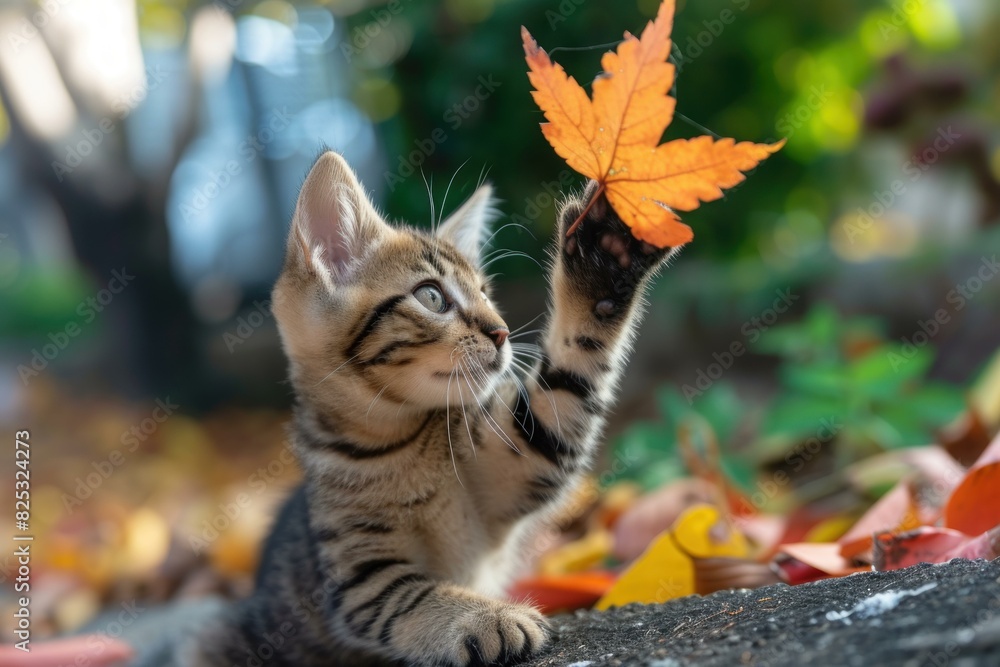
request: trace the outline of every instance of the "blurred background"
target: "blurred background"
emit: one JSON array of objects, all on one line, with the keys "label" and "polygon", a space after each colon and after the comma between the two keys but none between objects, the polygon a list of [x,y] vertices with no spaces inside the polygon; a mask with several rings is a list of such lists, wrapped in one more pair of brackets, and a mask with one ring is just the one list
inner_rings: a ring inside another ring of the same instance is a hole
[{"label": "blurred background", "polygon": [[[495,184],[506,215],[493,247],[523,252],[492,265],[511,328],[527,325],[545,309],[541,263],[553,229],[554,195],[583,184],[544,142],[529,91],[518,31],[522,24],[581,82],[593,80],[602,50],[655,15],[657,0],[379,0],[261,1],[44,0],[0,3],[0,425],[8,441],[20,428],[31,431],[36,633],[74,630],[115,601],[245,592],[275,506],[298,475],[284,444],[283,424],[292,398],[269,301],[298,187],[323,146],[343,152],[389,217],[428,227],[433,211],[454,210],[484,175]],[[867,457],[945,439],[955,429],[993,431],[1000,420],[996,351],[1000,343],[1000,6],[992,0],[680,0],[673,36],[679,110],[667,138],[712,134],[761,142],[788,137],[788,145],[724,198],[685,216],[697,235],[654,289],[594,487],[651,491],[692,470],[683,453],[700,448],[751,498],[766,470],[793,469],[789,486],[753,505],[780,512],[782,502],[829,501],[848,514],[886,489],[895,478],[886,470],[859,480],[844,472]],[[11,603],[12,556],[0,555],[1,603]],[[817,438],[825,445],[802,457],[801,445]],[[3,463],[5,489],[13,477],[12,454]]]}]

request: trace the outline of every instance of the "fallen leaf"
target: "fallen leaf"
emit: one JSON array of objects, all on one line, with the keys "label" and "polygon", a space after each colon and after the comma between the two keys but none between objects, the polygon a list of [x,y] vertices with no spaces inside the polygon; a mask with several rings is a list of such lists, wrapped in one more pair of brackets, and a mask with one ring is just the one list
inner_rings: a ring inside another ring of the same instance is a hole
[{"label": "fallen leaf", "polygon": [[820,543],[834,542],[844,535],[854,525],[855,521],[854,516],[840,515],[825,519],[814,526],[807,533],[803,541],[807,542]]},{"label": "fallen leaf", "polygon": [[797,585],[829,578],[831,575],[808,564],[788,556],[779,556],[774,562],[776,570],[780,575],[780,579],[785,583],[792,585]]},{"label": "fallen leaf", "polygon": [[856,566],[853,561],[841,555],[839,545],[832,543],[826,543],[820,544],[808,542],[799,542],[795,544],[783,544],[778,548],[779,556],[774,560],[787,574],[791,571],[798,573],[798,577],[787,576],[789,584],[799,584],[814,580],[821,577],[811,575],[801,568],[793,568],[788,565],[788,559],[793,559],[828,576],[839,577],[856,572],[864,572],[869,568]]},{"label": "fallen leaf", "polygon": [[755,588],[783,582],[781,578],[769,564],[741,558],[732,558],[716,557],[714,558],[697,558],[693,560],[694,574],[694,589],[697,594],[706,595],[719,591],[737,588]]},{"label": "fallen leaf", "polygon": [[714,488],[699,479],[681,479],[642,497],[630,508],[623,513],[613,527],[614,540],[613,553],[621,561],[627,563],[641,555],[655,537],[671,527],[682,513],[693,505],[712,501]]},{"label": "fallen leaf", "polygon": [[[524,26],[522,37],[534,99],[548,122],[542,124],[543,135],[571,168],[599,183],[587,210],[603,193],[636,238],[660,247],[676,246],[692,241],[693,232],[673,211],[693,211],[702,203],[722,198],[724,188],[731,188],[745,179],[744,173],[784,146],[784,140],[768,145],[702,136],[659,143],[673,116],[675,101],[668,93],[674,82],[674,66],[666,62],[670,50],[675,1],[663,0],[655,19],[646,26],[639,39],[627,32],[615,52],[606,53],[602,59],[603,72],[594,80],[592,101],[584,89],[542,50]],[[571,234],[584,217],[585,211],[566,233]]]},{"label": "fallen leaf", "polygon": [[839,506],[827,507],[811,503],[789,509],[786,514],[785,529],[777,543],[778,545],[808,541],[809,535],[815,527],[832,518],[840,515],[845,510]]},{"label": "fallen leaf", "polygon": [[510,590],[510,597],[516,601],[534,604],[544,613],[551,614],[589,607],[599,600],[611,587],[616,577],[612,572],[592,571],[580,573],[556,575],[547,575],[525,578],[517,581]]},{"label": "fallen leaf", "polygon": [[914,500],[910,485],[904,480],[898,484],[871,507],[838,542],[840,546],[839,554],[845,558],[854,558],[868,551],[872,546],[873,534],[894,530],[901,525],[908,525],[907,516],[914,512]]},{"label": "fallen leaf", "polygon": [[787,516],[768,514],[760,514],[758,515],[736,515],[733,520],[739,531],[745,535],[754,546],[754,552],[763,557],[771,554],[779,544],[783,535],[787,533],[789,520]]},{"label": "fallen leaf", "polygon": [[673,530],[674,537],[679,547],[690,556],[697,558],[705,558],[722,556],[743,557],[748,554],[748,546],[743,535],[732,527],[717,508],[711,505],[698,505],[688,509],[678,520]]},{"label": "fallen leaf", "polygon": [[613,541],[611,534],[602,528],[591,531],[579,539],[559,547],[541,557],[538,569],[543,575],[555,575],[574,572],[579,572],[599,565],[610,555]]},{"label": "fallen leaf", "polygon": [[[970,535],[978,535],[1000,524],[1000,461],[982,464],[977,463],[952,493],[945,507],[944,514],[944,525]],[[1000,448],[995,452],[991,452],[1000,441],[998,437],[983,456],[991,456],[1000,452]]]},{"label": "fallen leaf", "polygon": [[642,555],[620,576],[613,586],[596,604],[595,608],[601,610],[634,602],[656,603],[696,593],[694,558],[732,557],[744,559],[747,555],[746,539],[731,527],[717,508],[709,505],[698,505],[687,510],[677,521],[672,531],[663,533],[655,539]]},{"label": "fallen leaf", "polygon": [[635,602],[648,603],[660,603],[676,598],[694,594],[694,577],[691,559],[678,546],[670,532],[665,532],[653,540],[642,555],[618,578],[614,584],[595,605],[595,609],[602,610]]},{"label": "fallen leaf", "polygon": [[134,651],[129,645],[102,635],[90,635],[37,643],[33,638],[29,654],[12,646],[0,646],[0,663],[7,667],[57,667],[70,664],[81,664],[98,666],[119,664],[131,659],[134,655]]},{"label": "fallen leaf", "polygon": [[969,541],[956,547],[942,556],[940,562],[946,562],[954,558],[979,559],[992,560],[1000,556],[1000,526],[996,527]]},{"label": "fallen leaf", "polygon": [[886,494],[859,519],[855,526],[840,539],[843,556],[871,561],[872,536],[878,532],[903,532],[925,525],[932,525],[938,522],[948,497],[964,478],[967,471],[940,446],[925,446],[894,451],[871,457],[852,466],[847,474],[860,489],[870,488],[870,482],[876,479],[886,480],[904,478],[890,492]]},{"label": "fallen leaf", "polygon": [[877,535],[873,545],[873,566],[875,570],[882,571],[899,569],[920,563],[936,563],[951,559],[945,554],[970,542],[971,538],[963,533],[953,529],[924,526],[910,531],[897,534],[886,533]]}]

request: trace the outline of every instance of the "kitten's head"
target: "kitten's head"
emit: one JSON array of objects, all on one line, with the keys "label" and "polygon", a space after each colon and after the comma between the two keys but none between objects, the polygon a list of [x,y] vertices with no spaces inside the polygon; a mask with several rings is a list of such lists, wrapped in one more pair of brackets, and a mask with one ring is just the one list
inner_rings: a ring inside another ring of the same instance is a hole
[{"label": "kitten's head", "polygon": [[482,186],[432,234],[415,229],[388,225],[374,208],[350,167],[339,154],[327,152],[318,159],[302,187],[290,230],[285,265],[274,291],[273,306],[297,393],[321,404],[369,404],[377,394],[382,403],[423,409],[470,403],[490,392],[512,361],[507,327],[490,300],[488,282],[481,270],[481,251],[493,213],[491,187]]}]

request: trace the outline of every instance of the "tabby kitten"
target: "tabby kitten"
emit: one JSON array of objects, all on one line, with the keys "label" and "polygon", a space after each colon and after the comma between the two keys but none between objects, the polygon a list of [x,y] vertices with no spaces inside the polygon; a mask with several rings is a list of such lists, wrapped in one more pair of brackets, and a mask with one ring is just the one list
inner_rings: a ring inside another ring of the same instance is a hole
[{"label": "tabby kitten", "polygon": [[526,373],[516,373],[507,326],[490,298],[481,253],[494,212],[490,186],[483,186],[432,234],[383,222],[344,159],[330,151],[319,158],[302,188],[292,223],[284,269],[275,287],[273,303],[298,401],[289,435],[306,477],[282,511],[266,546],[255,593],[184,653],[186,665],[353,665],[374,659],[412,665],[513,664],[540,648],[550,636],[546,619],[532,607],[502,600],[520,545],[573,488],[591,463],[640,314],[640,295],[647,279],[668,253],[636,241],[601,197],[571,239],[564,236],[595,188],[562,205],[551,272],[551,309],[538,361]]}]

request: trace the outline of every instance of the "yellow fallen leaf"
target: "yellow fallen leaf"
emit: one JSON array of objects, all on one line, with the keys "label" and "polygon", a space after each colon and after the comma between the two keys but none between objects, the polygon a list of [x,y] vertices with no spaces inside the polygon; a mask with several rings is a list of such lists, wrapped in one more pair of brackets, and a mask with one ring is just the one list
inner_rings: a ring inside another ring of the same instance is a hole
[{"label": "yellow fallen leaf", "polygon": [[612,587],[595,605],[595,609],[602,610],[635,602],[648,603],[657,603],[693,594],[694,590],[694,575],[691,561],[687,555],[679,549],[671,533],[665,532],[654,540],[644,553],[620,576]]},{"label": "yellow fallen leaf", "polygon": [[731,527],[715,506],[704,504],[692,506],[678,518],[672,530],[679,547],[691,556],[702,558],[721,557],[745,557],[748,553],[747,541],[742,534]]},{"label": "yellow fallen leaf", "polygon": [[856,517],[847,515],[831,517],[820,522],[814,526],[807,532],[802,541],[812,543],[824,543],[835,542],[850,530],[856,521]]},{"label": "yellow fallen leaf", "polygon": [[591,531],[583,537],[573,542],[564,545],[546,554],[540,561],[539,571],[544,575],[554,575],[585,571],[598,566],[610,555],[613,541],[609,531],[601,529]]},{"label": "yellow fallen leaf", "polygon": [[715,507],[708,505],[696,505],[684,512],[675,523],[672,529],[656,538],[647,549],[618,579],[613,586],[594,607],[600,611],[634,602],[647,603],[660,603],[695,593],[694,569],[691,556],[699,558],[722,557],[746,557],[748,552],[747,542],[743,535],[732,529]]}]

